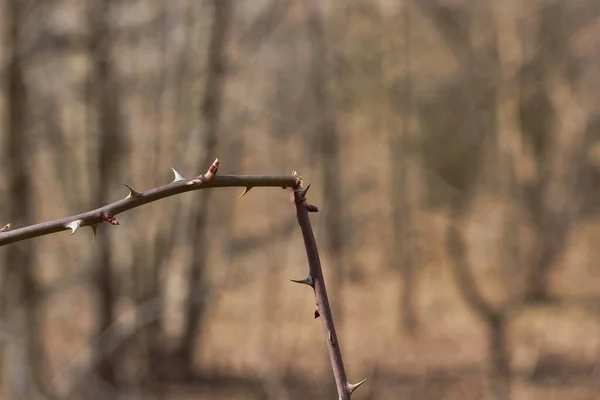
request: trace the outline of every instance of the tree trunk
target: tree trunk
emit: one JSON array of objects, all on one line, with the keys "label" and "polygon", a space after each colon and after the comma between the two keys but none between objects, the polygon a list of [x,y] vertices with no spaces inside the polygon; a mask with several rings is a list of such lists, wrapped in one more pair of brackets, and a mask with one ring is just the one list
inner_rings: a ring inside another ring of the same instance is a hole
[{"label": "tree trunk", "polygon": [[[231,28],[233,6],[230,0],[213,0],[213,7],[214,14],[207,63],[208,72],[202,105],[200,112],[202,124],[205,128],[205,153],[197,167],[200,174],[216,156],[220,121],[227,70],[226,47]],[[189,268],[188,285],[188,297],[186,305],[186,316],[183,336],[179,346],[178,353],[185,377],[189,378],[193,377],[193,363],[199,326],[204,313],[206,295],[203,283],[210,244],[208,242],[210,238],[207,223],[209,212],[211,195],[210,191],[205,191],[195,213],[192,218],[191,232],[189,236],[191,244],[199,251],[194,254]]]}]

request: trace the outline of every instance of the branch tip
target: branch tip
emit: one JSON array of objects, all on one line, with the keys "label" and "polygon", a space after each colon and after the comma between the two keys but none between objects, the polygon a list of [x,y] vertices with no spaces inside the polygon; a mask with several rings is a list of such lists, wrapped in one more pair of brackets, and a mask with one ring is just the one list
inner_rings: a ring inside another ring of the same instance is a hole
[{"label": "branch tip", "polygon": [[77,230],[82,225],[84,221],[80,219],[78,220],[72,221],[72,222],[67,224],[65,227],[71,229],[71,235],[73,235]]},{"label": "branch tip", "polygon": [[6,232],[10,230],[12,225],[13,224],[9,223],[4,226],[4,227],[0,229],[0,232]]},{"label": "branch tip", "polygon": [[253,187],[254,186],[247,186],[244,191],[238,198],[238,199],[241,198],[250,191]]},{"label": "branch tip", "polygon": [[311,275],[310,274],[307,278],[300,280],[298,280],[290,279],[290,281],[295,283],[308,285],[314,289],[314,281]]},{"label": "branch tip", "polygon": [[171,166],[171,170],[172,170],[174,174],[174,178],[173,182],[181,181],[186,179],[177,171],[173,168]]},{"label": "branch tip", "polygon": [[367,378],[364,378],[363,380],[355,384],[351,384],[348,382],[346,383],[346,387],[349,393],[350,394],[351,394],[359,387],[364,383],[366,382]]},{"label": "branch tip", "polygon": [[124,185],[129,189],[129,193],[126,198],[126,199],[138,197],[142,195],[142,193],[137,191],[134,189],[129,185],[125,183]]}]

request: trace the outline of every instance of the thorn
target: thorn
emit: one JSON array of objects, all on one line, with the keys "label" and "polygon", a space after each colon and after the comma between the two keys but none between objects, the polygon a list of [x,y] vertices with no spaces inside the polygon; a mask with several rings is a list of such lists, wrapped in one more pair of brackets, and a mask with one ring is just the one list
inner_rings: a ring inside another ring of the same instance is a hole
[{"label": "thorn", "polygon": [[320,312],[319,314],[318,308],[315,308],[314,313],[314,318],[316,319],[320,317]]},{"label": "thorn", "polygon": [[129,189],[129,193],[125,199],[137,197],[141,196],[142,193],[137,191],[127,184],[125,183],[124,185]]},{"label": "thorn", "polygon": [[250,191],[253,187],[254,186],[247,186],[244,191],[238,198],[238,199],[242,197]]},{"label": "thorn", "polygon": [[312,287],[314,290],[314,283],[313,279],[311,275],[308,276],[308,277],[302,280],[298,280],[290,279],[291,282],[302,284],[305,284]]},{"label": "thorn", "polygon": [[309,183],[306,187],[306,188],[300,190],[299,193],[302,197],[305,197],[310,187],[310,185]]},{"label": "thorn", "polygon": [[348,382],[346,383],[346,387],[350,395],[368,379],[366,378],[361,381],[355,384],[351,384]]},{"label": "thorn", "polygon": [[98,224],[94,224],[90,226],[93,232],[93,240],[92,240],[94,243],[97,234]]},{"label": "thorn", "polygon": [[185,178],[173,168],[171,166],[171,170],[172,170],[174,174],[174,178],[173,182],[182,181],[180,180],[185,180]]},{"label": "thorn", "polygon": [[305,205],[307,206],[307,211],[310,212],[318,212],[319,210],[317,206],[310,204]]},{"label": "thorn", "polygon": [[208,170],[206,174],[204,174],[204,176],[206,179],[207,180],[211,180],[217,173],[219,165],[219,162],[218,157],[211,165]]},{"label": "thorn", "polygon": [[71,234],[72,236],[83,223],[84,221],[80,219],[78,220],[73,221],[65,226],[70,229],[71,229]]},{"label": "thorn", "polygon": [[0,232],[6,232],[10,230],[12,225],[13,224],[10,223],[6,224],[1,230],[0,228]]},{"label": "thorn", "polygon": [[111,215],[109,214],[105,214],[104,216],[105,220],[111,224],[112,225],[120,225],[119,221]]}]

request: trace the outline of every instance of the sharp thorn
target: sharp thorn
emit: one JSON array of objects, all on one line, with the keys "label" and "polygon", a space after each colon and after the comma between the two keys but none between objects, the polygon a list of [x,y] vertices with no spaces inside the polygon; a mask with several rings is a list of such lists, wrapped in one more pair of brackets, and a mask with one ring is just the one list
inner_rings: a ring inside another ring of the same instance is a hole
[{"label": "sharp thorn", "polygon": [[368,379],[366,378],[361,381],[355,384],[351,384],[348,382],[346,383],[346,387],[350,395]]},{"label": "sharp thorn", "polygon": [[127,199],[141,196],[142,193],[137,191],[127,184],[125,183],[124,185],[129,189],[129,193],[126,198]]},{"label": "sharp thorn", "polygon": [[298,280],[290,279],[291,282],[302,284],[305,284],[314,288],[314,283],[313,279],[311,275],[310,274],[307,278],[300,280]]},{"label": "sharp thorn", "polygon": [[304,197],[306,196],[306,194],[308,191],[310,187],[310,185],[309,183],[306,187],[306,188],[300,190],[300,195]]},{"label": "sharp thorn", "polygon": [[98,224],[94,224],[90,226],[93,232],[93,240],[92,240],[94,243],[97,234]]},{"label": "sharp thorn", "polygon": [[80,219],[78,220],[73,221],[65,226],[70,229],[71,229],[71,234],[72,236],[83,223],[84,221]]},{"label": "sharp thorn", "polygon": [[314,318],[316,319],[320,317],[320,312],[319,314],[318,308],[315,308],[314,313]]},{"label": "sharp thorn", "polygon": [[173,182],[182,181],[180,180],[185,180],[185,178],[173,168],[171,166],[171,170],[172,170],[174,174],[174,178]]},{"label": "sharp thorn", "polygon": [[13,224],[9,223],[4,226],[4,227],[0,229],[0,232],[6,232],[10,230],[12,225]]},{"label": "sharp thorn", "polygon": [[253,187],[254,186],[247,186],[244,191],[238,198],[238,199],[242,197],[250,191]]}]

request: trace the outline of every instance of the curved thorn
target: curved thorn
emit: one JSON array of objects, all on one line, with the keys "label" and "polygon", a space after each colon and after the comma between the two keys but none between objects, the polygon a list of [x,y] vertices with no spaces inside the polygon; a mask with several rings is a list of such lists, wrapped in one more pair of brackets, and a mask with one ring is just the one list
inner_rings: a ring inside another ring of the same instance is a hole
[{"label": "curved thorn", "polygon": [[247,186],[244,191],[238,198],[238,199],[242,197],[250,191],[253,187],[254,186]]},{"label": "curved thorn", "polygon": [[125,183],[123,184],[129,189],[129,193],[126,198],[127,199],[141,196],[142,193],[137,191],[127,184]]},{"label": "curved thorn", "polygon": [[311,275],[310,274],[307,278],[300,280],[298,280],[290,279],[291,282],[302,284],[305,284],[314,288],[314,283],[313,279]]},{"label": "curved thorn", "polygon": [[346,387],[350,395],[368,379],[366,378],[361,381],[355,384],[351,384],[348,382],[346,383]]},{"label": "curved thorn", "polygon": [[12,225],[13,224],[9,223],[4,226],[4,227],[0,229],[0,232],[6,232],[10,230]]},{"label": "curved thorn", "polygon": [[181,181],[186,179],[178,172],[173,168],[171,166],[171,170],[172,170],[174,174],[174,178],[173,182]]},{"label": "curved thorn", "polygon": [[92,240],[94,243],[96,236],[97,232],[98,224],[94,224],[90,226],[93,232],[93,240]]},{"label": "curved thorn", "polygon": [[71,229],[71,234],[72,236],[83,223],[84,221],[80,219],[78,220],[73,221],[65,226],[70,229]]}]

